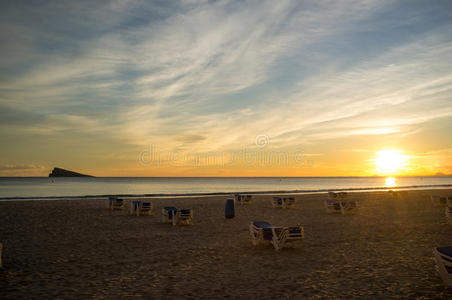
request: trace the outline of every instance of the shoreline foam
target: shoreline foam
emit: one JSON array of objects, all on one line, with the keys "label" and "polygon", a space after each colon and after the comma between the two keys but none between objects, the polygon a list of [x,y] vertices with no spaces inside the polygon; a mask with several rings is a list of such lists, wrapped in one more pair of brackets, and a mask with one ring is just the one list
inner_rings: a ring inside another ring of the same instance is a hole
[{"label": "shoreline foam", "polygon": [[134,198],[138,198],[149,197],[153,198],[168,197],[202,197],[217,196],[239,194],[265,195],[286,194],[301,195],[310,194],[325,193],[334,191],[355,192],[368,192],[377,191],[400,190],[419,190],[442,189],[452,187],[452,184],[443,184],[439,185],[417,185],[393,187],[369,187],[351,188],[304,190],[279,190],[257,191],[247,191],[225,192],[201,193],[164,193],[142,194],[114,194],[92,195],[81,195],[59,196],[37,196],[15,197],[0,197],[0,201],[18,201],[22,200],[26,201],[49,200],[87,199],[104,199],[111,196]]}]

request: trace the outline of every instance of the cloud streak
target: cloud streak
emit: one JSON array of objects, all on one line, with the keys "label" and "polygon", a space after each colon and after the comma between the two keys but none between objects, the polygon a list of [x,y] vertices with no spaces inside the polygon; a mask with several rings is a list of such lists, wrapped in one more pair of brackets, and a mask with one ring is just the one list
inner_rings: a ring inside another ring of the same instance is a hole
[{"label": "cloud streak", "polygon": [[[158,1],[146,3],[138,1],[88,2],[46,2],[41,8],[33,8],[23,4],[5,5],[0,30],[1,54],[0,65],[7,71],[0,72],[0,107],[13,113],[14,120],[5,124],[4,130],[14,131],[19,136],[28,134],[66,138],[69,131],[95,140],[106,135],[118,144],[134,149],[155,144],[165,150],[192,153],[206,153],[210,151],[237,151],[245,147],[253,147],[255,137],[262,134],[271,137],[269,147],[276,149],[311,147],[313,152],[323,152],[319,145],[329,140],[353,138],[359,136],[403,137],[421,134],[424,124],[452,116],[450,100],[452,89],[452,54],[451,23],[447,18],[434,24],[423,15],[421,8],[406,7],[391,1],[349,1],[340,2],[294,1],[183,1],[169,3]],[[412,28],[413,36],[406,35],[406,28]],[[381,18],[386,14],[392,14],[391,18]]]}]

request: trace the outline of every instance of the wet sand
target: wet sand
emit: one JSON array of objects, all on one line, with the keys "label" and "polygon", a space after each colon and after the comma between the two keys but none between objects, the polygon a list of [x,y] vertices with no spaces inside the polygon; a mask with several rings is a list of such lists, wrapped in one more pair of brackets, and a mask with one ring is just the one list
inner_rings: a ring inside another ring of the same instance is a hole
[{"label": "wet sand", "polygon": [[[106,200],[13,201],[0,203],[0,241],[3,245],[3,267],[0,271],[0,299],[56,298],[65,299],[86,299],[91,298],[120,299],[128,297],[150,299],[189,299],[234,298],[253,299],[358,298],[447,298],[452,296],[452,290],[444,286],[434,267],[432,249],[436,246],[452,245],[452,226],[446,222],[443,207],[434,207],[430,200],[430,194],[452,195],[452,190],[410,191],[404,198],[393,198],[388,192],[350,193],[348,198],[360,200],[361,207],[355,215],[330,215],[325,213],[323,202],[327,194],[297,195],[297,209],[284,209],[271,208],[271,196],[257,195],[250,206],[236,206],[236,218],[224,219],[225,196],[197,198],[154,199],[154,216],[129,216],[128,208],[110,213]],[[249,240],[248,225],[251,220],[264,220],[276,225],[287,226],[301,224],[305,231],[305,238],[301,246],[286,248],[277,253],[271,245],[253,246]],[[168,205],[195,209],[194,226],[173,226],[161,223],[161,208]]]}]

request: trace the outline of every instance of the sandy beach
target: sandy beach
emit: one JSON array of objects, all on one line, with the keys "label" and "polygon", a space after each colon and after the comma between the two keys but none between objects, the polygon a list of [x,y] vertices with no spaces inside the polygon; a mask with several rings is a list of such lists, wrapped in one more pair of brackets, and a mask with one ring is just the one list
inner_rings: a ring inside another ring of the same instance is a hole
[{"label": "sandy beach", "polygon": [[[323,202],[327,194],[296,195],[297,209],[284,209],[271,208],[272,195],[257,195],[250,206],[236,206],[234,219],[224,219],[225,196],[197,198],[154,199],[154,216],[130,216],[128,208],[111,213],[107,208],[107,200],[9,201],[0,202],[0,241],[3,245],[3,267],[0,271],[1,299],[49,298],[54,299],[87,299],[91,298],[120,299],[129,297],[150,299],[200,299],[225,298],[260,299],[351,298],[416,298],[437,299],[451,297],[452,291],[444,286],[434,267],[432,249],[436,246],[452,245],[452,226],[445,222],[444,207],[436,207],[431,203],[430,194],[451,195],[451,190],[410,191],[406,197],[394,198],[387,192],[349,193],[349,198],[360,200],[360,209],[355,215],[326,215]],[[284,248],[281,252],[276,252],[271,245],[252,246],[249,237],[248,226],[251,220],[264,220],[276,225],[287,226],[301,224],[305,231],[305,238],[301,246]],[[161,223],[161,208],[168,205],[195,209],[194,226],[173,226]]]}]

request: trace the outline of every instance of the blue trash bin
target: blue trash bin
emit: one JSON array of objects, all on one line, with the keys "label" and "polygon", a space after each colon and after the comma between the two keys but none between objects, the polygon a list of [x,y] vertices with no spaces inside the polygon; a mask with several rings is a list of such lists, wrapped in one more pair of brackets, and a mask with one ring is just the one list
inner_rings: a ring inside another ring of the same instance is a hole
[{"label": "blue trash bin", "polygon": [[225,217],[228,218],[233,218],[235,216],[234,199],[226,199],[225,210]]}]

